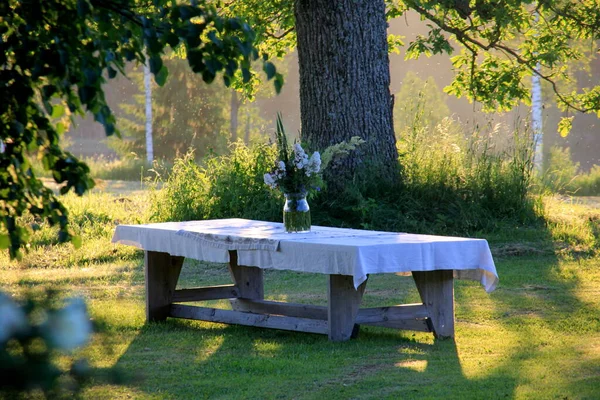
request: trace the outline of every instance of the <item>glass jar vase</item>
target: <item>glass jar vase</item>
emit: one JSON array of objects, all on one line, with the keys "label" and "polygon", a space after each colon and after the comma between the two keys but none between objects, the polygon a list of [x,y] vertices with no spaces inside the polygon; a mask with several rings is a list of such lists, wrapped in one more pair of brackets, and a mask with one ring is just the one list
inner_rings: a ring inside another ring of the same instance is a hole
[{"label": "glass jar vase", "polygon": [[306,199],[306,193],[284,193],[285,199],[285,204],[283,210],[283,220],[285,232],[292,233],[298,233],[309,232],[311,228],[311,221],[310,208]]}]

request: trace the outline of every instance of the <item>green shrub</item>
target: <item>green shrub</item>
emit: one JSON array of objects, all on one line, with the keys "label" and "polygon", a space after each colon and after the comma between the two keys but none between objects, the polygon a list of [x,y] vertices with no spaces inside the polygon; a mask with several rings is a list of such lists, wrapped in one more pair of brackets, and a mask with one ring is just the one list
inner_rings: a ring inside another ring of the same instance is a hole
[{"label": "green shrub", "polygon": [[529,194],[532,176],[530,136],[517,130],[504,140],[508,142],[501,147],[497,140],[496,130],[486,136],[476,132],[469,138],[465,138],[460,125],[449,117],[433,128],[420,125],[418,118],[411,127],[400,133],[399,146],[402,181],[386,186],[379,184],[377,179],[373,179],[377,172],[366,172],[364,177],[357,177],[354,185],[346,190],[343,200],[328,200],[325,193],[318,201],[316,220],[324,219],[326,225],[346,225],[370,229],[447,234],[467,234],[480,230],[494,230],[506,223],[515,224],[527,224],[538,220],[540,202]]},{"label": "green shrub", "polygon": [[573,184],[575,190],[574,193],[580,196],[600,196],[600,165],[594,165],[588,174],[581,174],[575,177]]},{"label": "green shrub", "polygon": [[[361,173],[353,178],[353,184],[344,188],[344,194],[329,195],[327,187],[309,200],[313,225],[342,226],[381,230],[447,234],[466,234],[480,230],[493,230],[505,224],[527,224],[538,220],[541,203],[529,194],[532,181],[532,135],[517,128],[512,132],[496,124],[487,134],[476,131],[468,138],[464,133],[465,127],[455,120],[432,113],[429,109],[440,106],[442,100],[432,103],[433,97],[423,89],[407,110],[403,111],[404,123],[396,126],[401,177],[396,183],[383,178],[376,166],[363,168]],[[281,221],[283,200],[280,194],[269,191],[263,180],[263,174],[273,168],[277,157],[275,148],[264,144],[247,147],[239,143],[232,146],[230,155],[207,158],[202,167],[195,164],[190,154],[177,162],[163,190],[155,194],[152,204],[155,219],[161,221],[240,217],[260,220]]]},{"label": "green shrub", "polygon": [[268,189],[263,180],[263,175],[272,168],[275,162],[276,154],[274,147],[264,144],[258,144],[250,147],[238,142],[232,145],[230,154],[222,156],[212,156],[205,159],[203,165],[197,165],[191,152],[176,161],[171,174],[160,191],[156,191],[152,197],[152,219],[158,221],[173,221],[222,218],[245,218],[263,220],[280,221],[283,199],[281,195]]},{"label": "green shrub", "polygon": [[541,183],[544,190],[554,193],[568,193],[573,194],[576,190],[574,182],[578,175],[580,164],[572,161],[570,149],[553,146],[550,150],[546,158],[544,171],[541,177]]},{"label": "green shrub", "polygon": [[580,173],[580,164],[572,160],[571,153],[569,148],[561,148],[556,146],[551,148],[545,163],[545,170],[540,179],[542,189],[548,192],[579,196],[596,196],[600,195],[600,166],[594,165],[588,173]]},{"label": "green shrub", "polygon": [[[359,228],[429,233],[464,234],[479,230],[492,230],[507,222],[515,224],[529,223],[537,219],[536,202],[529,194],[531,179],[531,152],[529,136],[521,132],[514,132],[507,146],[499,150],[490,136],[476,135],[465,139],[457,122],[447,119],[430,131],[415,129],[405,133],[399,143],[402,181],[385,183],[377,178],[377,171],[365,171],[363,175],[356,176],[353,185],[347,188],[343,196],[329,197],[326,189],[310,200],[314,225],[346,226]],[[152,197],[153,219],[157,221],[189,220],[237,217],[262,220],[281,221],[282,198],[280,194],[269,190],[263,181],[263,174],[271,169],[276,159],[276,149],[265,144],[248,147],[238,143],[232,146],[230,155],[206,158],[202,166],[195,163],[192,154],[176,161],[172,173],[161,191],[156,191]]]}]

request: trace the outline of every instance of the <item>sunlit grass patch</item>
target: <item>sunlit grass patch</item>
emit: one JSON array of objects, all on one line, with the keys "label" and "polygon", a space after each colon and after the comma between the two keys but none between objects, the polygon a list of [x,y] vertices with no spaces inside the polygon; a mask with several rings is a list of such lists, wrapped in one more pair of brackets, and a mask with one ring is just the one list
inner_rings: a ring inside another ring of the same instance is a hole
[{"label": "sunlit grass patch", "polygon": [[[545,222],[475,234],[490,240],[501,282],[495,292],[487,295],[476,281],[455,281],[456,341],[438,341],[430,334],[363,326],[358,339],[343,343],[332,343],[324,336],[204,322],[168,319],[165,323],[145,324],[143,251],[109,243],[116,223],[135,223],[147,221],[147,197],[91,194],[84,198],[67,197],[77,229],[83,237],[82,247],[76,250],[70,245],[52,245],[50,229],[43,224],[29,253],[20,261],[8,261],[5,255],[0,255],[0,285],[6,293],[41,293],[48,286],[60,288],[66,296],[81,294],[86,298],[92,319],[99,330],[90,345],[72,356],[86,356],[94,366],[104,368],[119,367],[123,372],[124,386],[91,381],[82,397],[93,399],[133,398],[154,399],[189,398],[255,399],[259,398],[304,399],[350,398],[355,399],[441,398],[452,399],[510,398],[595,398],[600,382],[600,262],[598,255],[598,210],[589,205],[571,204],[560,198],[544,199]],[[265,291],[266,299],[326,305],[327,280],[325,275],[266,270]],[[420,301],[412,278],[385,274],[370,276],[363,302],[365,308]],[[179,284],[180,288],[231,283],[226,265],[186,260]],[[210,306],[231,308],[227,300],[202,303]]]}]

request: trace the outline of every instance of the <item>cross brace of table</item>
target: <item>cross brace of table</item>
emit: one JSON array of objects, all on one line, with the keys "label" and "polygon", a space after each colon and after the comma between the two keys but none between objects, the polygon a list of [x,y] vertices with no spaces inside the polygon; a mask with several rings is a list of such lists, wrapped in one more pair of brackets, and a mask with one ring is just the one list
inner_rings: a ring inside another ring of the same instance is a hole
[{"label": "cross brace of table", "polygon": [[[345,341],[357,335],[360,324],[415,331],[432,332],[437,337],[454,337],[454,311],[453,270],[416,271],[412,274],[423,303],[371,308],[359,308],[366,285],[366,281],[356,290],[353,284],[353,277],[345,275],[329,275],[328,294],[328,306],[321,306],[269,301],[264,300],[263,269],[237,265],[237,251],[230,251],[229,268],[234,284],[175,290],[183,262],[183,257],[172,256],[166,253],[145,251],[146,308],[147,321],[159,321],[172,317],[286,330],[325,334],[333,341]],[[230,298],[232,310],[185,305],[180,303],[201,301]]]}]

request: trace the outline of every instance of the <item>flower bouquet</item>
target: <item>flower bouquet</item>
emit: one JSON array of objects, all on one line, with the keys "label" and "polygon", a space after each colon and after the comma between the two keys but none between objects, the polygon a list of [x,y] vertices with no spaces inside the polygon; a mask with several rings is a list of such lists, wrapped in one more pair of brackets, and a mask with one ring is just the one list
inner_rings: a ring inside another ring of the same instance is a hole
[{"label": "flower bouquet", "polygon": [[279,159],[276,164],[274,169],[264,175],[264,182],[272,189],[280,189],[283,193],[286,200],[283,211],[283,221],[286,232],[310,232],[311,223],[310,210],[306,197],[310,190],[318,190],[322,182],[321,173],[321,157],[319,152],[314,152],[310,157],[302,147],[300,143],[295,143],[290,149],[280,116],[278,114],[276,135]]},{"label": "flower bouquet", "polygon": [[316,151],[310,156],[305,151],[299,142],[290,147],[287,140],[280,114],[278,114],[277,121],[276,138],[279,158],[275,165],[274,169],[264,175],[264,182],[272,189],[278,189],[282,191],[286,199],[283,211],[283,219],[286,232],[309,232],[311,225],[310,209],[305,197],[312,191],[319,191],[323,184],[321,173],[332,161],[346,156],[358,146],[366,142],[356,135],[348,141],[344,141],[326,148],[322,154]]}]

